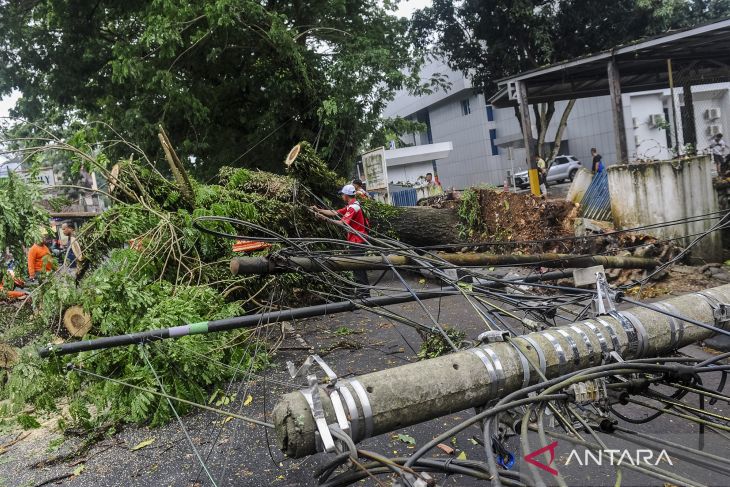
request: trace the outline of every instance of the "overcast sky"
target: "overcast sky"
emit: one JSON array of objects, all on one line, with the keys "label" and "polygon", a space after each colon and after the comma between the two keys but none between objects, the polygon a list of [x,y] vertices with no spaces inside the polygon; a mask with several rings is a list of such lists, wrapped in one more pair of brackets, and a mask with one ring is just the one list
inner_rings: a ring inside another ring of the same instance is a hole
[{"label": "overcast sky", "polygon": [[399,16],[410,17],[413,12],[418,9],[428,6],[432,4],[432,0],[402,0],[400,4],[397,12]]},{"label": "overcast sky", "polygon": [[[410,17],[415,10],[431,5],[432,0],[402,0],[399,6],[397,13],[399,16]],[[20,93],[16,92],[11,95],[0,99],[0,117],[8,116],[8,111],[15,103]]]}]

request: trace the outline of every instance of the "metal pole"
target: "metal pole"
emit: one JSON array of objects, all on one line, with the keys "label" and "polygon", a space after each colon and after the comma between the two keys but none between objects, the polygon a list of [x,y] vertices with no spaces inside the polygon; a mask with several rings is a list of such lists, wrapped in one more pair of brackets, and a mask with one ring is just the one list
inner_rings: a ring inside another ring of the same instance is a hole
[{"label": "metal pole", "polygon": [[[677,297],[653,304],[653,309],[637,307],[588,320],[533,333],[502,342],[496,342],[444,356],[337,381],[336,387],[320,387],[320,396],[327,424],[336,423],[336,417],[332,397],[337,392],[337,398],[344,397],[344,412],[348,419],[354,442],[482,405],[540,381],[539,373],[529,364],[535,364],[548,379],[601,364],[604,354],[616,351],[625,360],[658,356],[711,336],[713,331],[655,311],[659,309],[702,323],[714,323],[714,309],[721,303],[730,302],[730,284],[700,292]],[[284,394],[273,410],[273,417],[279,446],[289,457],[303,457],[317,452],[316,425],[307,397],[311,389]],[[715,325],[728,328],[729,323]]]},{"label": "metal pole", "polygon": [[[386,270],[394,266],[421,266],[409,256],[395,254],[384,256],[335,256],[318,258],[304,257],[279,258],[261,257],[244,257],[232,259],[230,266],[233,275],[282,273],[293,272],[312,272],[362,270]],[[483,253],[436,253],[434,259],[444,261],[456,267],[479,267],[495,265],[509,265],[532,264],[581,268],[599,265],[609,268],[652,269],[661,264],[657,259],[633,257],[558,254],[550,253],[526,255],[499,255]],[[429,260],[427,256],[421,256],[421,260]]]},{"label": "metal pole", "polygon": [[[425,291],[413,293],[401,293],[389,296],[331,303],[300,308],[289,309],[212,321],[188,324],[179,326],[152,330],[130,334],[99,338],[42,347],[38,352],[41,357],[57,356],[130,345],[166,339],[174,339],[189,335],[226,331],[306,318],[356,310],[360,307],[373,308],[414,301],[416,297],[420,300],[430,299],[462,293],[454,287],[446,287],[441,290]],[[488,281],[479,283],[479,287],[492,288],[504,287],[508,281],[516,284],[552,280],[569,277],[571,273],[563,270],[549,273],[504,281]]]}]

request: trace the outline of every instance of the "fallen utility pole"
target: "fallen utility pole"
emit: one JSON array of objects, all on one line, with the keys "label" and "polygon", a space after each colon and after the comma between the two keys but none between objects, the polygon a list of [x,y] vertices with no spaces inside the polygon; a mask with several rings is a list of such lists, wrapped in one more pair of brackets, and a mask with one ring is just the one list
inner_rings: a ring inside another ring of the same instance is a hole
[{"label": "fallen utility pole", "polygon": [[[529,363],[538,365],[548,379],[601,364],[604,354],[615,351],[625,360],[647,357],[655,357],[711,336],[713,331],[644,307],[635,307],[624,311],[612,311],[607,315],[485,345],[444,356],[346,379],[334,380],[334,386],[317,386],[325,418],[320,417],[320,423],[333,424],[346,417],[354,442],[485,404],[540,381],[539,374]],[[274,408],[273,416],[279,448],[290,457],[303,457],[317,452],[317,425],[309,402],[314,388],[285,394]],[[730,284],[652,304],[655,308],[699,322],[713,324],[717,327],[730,328],[730,318],[723,303],[730,303]]]},{"label": "fallen utility pole", "polygon": [[[40,357],[57,356],[143,343],[166,339],[174,339],[189,335],[226,331],[269,324],[351,311],[361,308],[373,308],[409,302],[417,299],[424,300],[462,293],[454,286],[436,290],[408,293],[338,302],[299,308],[288,309],[211,321],[183,325],[128,334],[54,345],[48,345],[38,350]],[[510,284],[526,284],[534,282],[553,280],[568,277],[572,274],[566,271],[557,271],[543,274],[514,279],[495,281],[480,281],[478,288],[499,288]]]},{"label": "fallen utility pole", "polygon": [[661,264],[657,259],[635,257],[579,255],[549,253],[526,255],[499,255],[484,253],[437,253],[432,256],[427,255],[419,256],[417,260],[405,255],[370,256],[298,257],[244,257],[232,259],[230,266],[233,275],[283,273],[300,271],[309,272],[362,270],[386,270],[392,267],[416,266],[421,269],[424,261],[434,262],[437,267],[442,260],[455,267],[481,267],[497,265],[541,264],[552,266],[582,268],[600,265],[610,268],[653,269]]}]

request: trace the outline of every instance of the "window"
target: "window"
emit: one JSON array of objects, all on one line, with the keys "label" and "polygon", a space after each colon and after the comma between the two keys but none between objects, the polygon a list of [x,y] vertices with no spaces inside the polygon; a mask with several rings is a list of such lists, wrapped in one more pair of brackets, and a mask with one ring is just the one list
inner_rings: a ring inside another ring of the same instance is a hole
[{"label": "window", "polygon": [[557,157],[554,162],[554,164],[559,165],[561,165],[569,162],[567,157]]},{"label": "window", "polygon": [[470,103],[469,99],[467,98],[468,99],[463,99],[461,102],[462,115],[465,116],[471,114]]},{"label": "window", "polygon": [[492,106],[491,105],[487,105],[486,108],[487,120],[490,122],[494,121],[494,111]]},{"label": "window", "polygon": [[490,129],[489,132],[490,141],[492,154],[494,156],[499,155],[499,152],[498,147],[496,144],[496,140],[497,136],[496,133],[496,129]]}]

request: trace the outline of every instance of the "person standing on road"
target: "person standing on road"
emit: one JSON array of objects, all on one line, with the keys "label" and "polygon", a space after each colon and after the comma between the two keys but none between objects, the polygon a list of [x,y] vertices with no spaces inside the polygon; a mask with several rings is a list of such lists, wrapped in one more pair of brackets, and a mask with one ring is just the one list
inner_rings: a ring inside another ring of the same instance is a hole
[{"label": "person standing on road", "polygon": [[539,155],[535,155],[536,165],[538,170],[539,184],[541,196],[542,198],[546,198],[547,194],[547,167],[545,162]]},{"label": "person standing on road", "polygon": [[596,148],[591,148],[592,160],[592,172],[594,175],[600,173],[604,170],[604,166],[602,160],[602,156],[598,152]]},{"label": "person standing on road", "polygon": [[[327,218],[327,220],[340,225],[345,226],[348,231],[346,239],[352,246],[349,253],[352,255],[364,255],[366,250],[358,246],[367,242],[365,238],[368,234],[368,228],[369,224],[357,199],[357,191],[354,185],[348,184],[343,187],[340,192],[342,199],[346,206],[338,210],[332,210],[320,208],[312,205],[311,209],[323,217],[340,217],[339,221]],[[354,293],[356,298],[365,298],[370,296],[370,286],[366,270],[353,270],[354,280],[357,285]]]},{"label": "person standing on road", "polygon": [[718,177],[722,177],[722,167],[724,163],[724,159],[727,146],[725,142],[721,133],[717,133],[714,137],[710,145],[712,152],[714,162],[716,166]]}]

